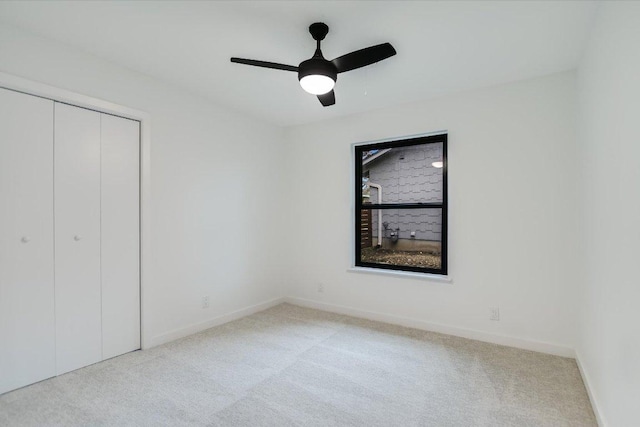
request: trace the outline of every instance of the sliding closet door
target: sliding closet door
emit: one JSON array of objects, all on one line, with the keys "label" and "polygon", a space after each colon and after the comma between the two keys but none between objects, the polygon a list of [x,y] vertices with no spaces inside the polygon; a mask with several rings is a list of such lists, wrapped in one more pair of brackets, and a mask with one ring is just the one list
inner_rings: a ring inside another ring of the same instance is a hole
[{"label": "sliding closet door", "polygon": [[102,360],[100,258],[100,113],[59,103],[55,103],[54,169],[55,195],[55,280],[57,373],[61,374]]},{"label": "sliding closet door", "polygon": [[7,90],[0,88],[0,394],[55,375],[55,361],[53,255],[53,102],[48,100]]},{"label": "sliding closet door", "polygon": [[103,358],[107,359],[140,348],[139,235],[139,122],[102,114],[101,135],[102,166],[101,170],[102,182],[102,217],[101,221],[102,237],[101,241],[102,265],[102,326]]}]

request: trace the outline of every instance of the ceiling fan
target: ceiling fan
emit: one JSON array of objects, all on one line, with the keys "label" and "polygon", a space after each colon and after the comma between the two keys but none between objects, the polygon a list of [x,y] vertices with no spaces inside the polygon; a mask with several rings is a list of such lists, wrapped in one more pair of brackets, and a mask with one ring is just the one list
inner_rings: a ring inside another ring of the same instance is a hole
[{"label": "ceiling fan", "polygon": [[335,95],[333,89],[337,78],[337,74],[370,65],[395,55],[396,51],[390,43],[385,43],[358,50],[341,56],[330,61],[325,59],[320,48],[320,44],[330,30],[326,24],[318,22],[310,25],[309,30],[312,36],[317,42],[317,47],[313,56],[309,59],[301,62],[297,67],[284,64],[233,57],[231,58],[231,62],[268,68],[296,72],[301,86],[306,91],[317,96],[322,105],[326,107],[335,104]]}]

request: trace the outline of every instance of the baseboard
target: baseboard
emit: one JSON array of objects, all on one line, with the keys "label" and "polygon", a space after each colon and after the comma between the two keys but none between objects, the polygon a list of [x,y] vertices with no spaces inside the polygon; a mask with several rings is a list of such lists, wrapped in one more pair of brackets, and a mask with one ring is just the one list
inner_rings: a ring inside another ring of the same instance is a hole
[{"label": "baseboard", "polygon": [[486,342],[523,349],[570,358],[575,358],[575,352],[573,348],[551,343],[524,339],[508,336],[430,322],[388,314],[370,311],[295,297],[285,297],[283,301],[296,305],[357,317],[394,324],[407,327],[441,333]]},{"label": "baseboard", "polygon": [[604,427],[607,425],[604,420],[604,418],[599,408],[598,401],[595,391],[592,387],[590,377],[581,361],[580,353],[576,349],[576,362],[581,375],[597,422],[599,427]]},{"label": "baseboard", "polygon": [[262,311],[282,303],[286,300],[283,298],[274,298],[274,299],[240,309],[226,314],[220,315],[211,319],[184,327],[172,330],[154,337],[149,348],[191,335],[216,326]]},{"label": "baseboard", "polygon": [[[576,358],[575,352],[572,348],[551,343],[525,339],[464,328],[383,313],[376,312],[295,297],[282,297],[273,299],[212,318],[203,322],[196,323],[185,327],[172,330],[154,337],[149,347],[160,345],[244,317],[267,309],[284,302],[306,307],[403,326],[451,335],[486,342],[571,358]],[[584,376],[586,385],[588,380]]]}]

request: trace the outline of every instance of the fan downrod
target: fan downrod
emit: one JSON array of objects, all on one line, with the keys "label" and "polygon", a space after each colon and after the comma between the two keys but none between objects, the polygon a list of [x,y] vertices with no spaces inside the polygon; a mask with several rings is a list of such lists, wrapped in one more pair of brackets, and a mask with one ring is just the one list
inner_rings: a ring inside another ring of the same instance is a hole
[{"label": "fan downrod", "polygon": [[329,30],[329,28],[326,24],[319,22],[310,25],[309,30],[309,31],[312,36],[314,40],[319,41],[323,40],[327,34]]}]

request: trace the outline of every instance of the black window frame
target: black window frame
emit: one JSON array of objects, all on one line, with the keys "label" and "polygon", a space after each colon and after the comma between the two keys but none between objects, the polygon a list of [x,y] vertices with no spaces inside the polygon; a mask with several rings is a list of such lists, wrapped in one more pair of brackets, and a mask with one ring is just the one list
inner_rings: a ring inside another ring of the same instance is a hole
[{"label": "black window frame", "polygon": [[[355,179],[355,231],[354,247],[355,253],[355,267],[361,267],[399,271],[414,272],[447,276],[448,272],[448,172],[447,149],[448,133],[392,140],[382,142],[354,145]],[[417,145],[442,143],[442,149],[443,172],[442,188],[443,194],[441,203],[393,203],[371,204],[364,205],[362,201],[362,178],[363,174],[362,159],[362,152],[377,149],[396,148]],[[442,209],[441,252],[441,269],[411,266],[380,264],[361,261],[361,213],[363,209],[371,210],[380,209]]]}]

